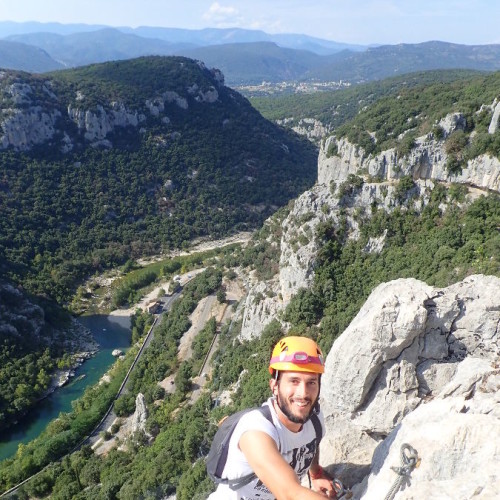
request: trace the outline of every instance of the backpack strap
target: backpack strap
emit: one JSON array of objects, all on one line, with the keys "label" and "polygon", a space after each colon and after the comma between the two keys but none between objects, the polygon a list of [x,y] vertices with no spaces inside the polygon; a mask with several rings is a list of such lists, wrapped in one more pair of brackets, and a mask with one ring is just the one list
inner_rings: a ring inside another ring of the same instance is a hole
[{"label": "backpack strap", "polygon": [[316,434],[316,450],[320,449],[319,448],[319,445],[322,439],[323,435],[323,431],[321,423],[317,414],[313,412],[311,415],[310,419],[313,424]]},{"label": "backpack strap", "polygon": [[[231,480],[227,479],[222,482],[227,484],[231,490],[235,491],[245,486],[251,482],[258,476],[253,472],[245,476]],[[266,419],[274,425],[270,409],[268,405],[266,405],[256,408]],[[225,459],[227,459],[227,450],[226,450],[226,455]]]}]

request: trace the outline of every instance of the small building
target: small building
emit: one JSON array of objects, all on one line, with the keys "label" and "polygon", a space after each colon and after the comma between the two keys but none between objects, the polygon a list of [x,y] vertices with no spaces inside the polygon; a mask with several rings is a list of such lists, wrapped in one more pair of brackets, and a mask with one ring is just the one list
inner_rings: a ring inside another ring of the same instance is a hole
[{"label": "small building", "polygon": [[150,314],[159,314],[162,310],[164,305],[162,301],[155,301],[149,304],[148,303],[147,309]]}]

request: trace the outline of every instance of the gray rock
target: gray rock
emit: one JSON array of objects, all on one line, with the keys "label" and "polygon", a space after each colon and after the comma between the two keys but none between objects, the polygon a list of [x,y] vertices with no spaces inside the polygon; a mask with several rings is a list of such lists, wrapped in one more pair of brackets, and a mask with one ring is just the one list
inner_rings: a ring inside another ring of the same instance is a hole
[{"label": "gray rock", "polygon": [[381,285],[374,290],[354,320],[334,344],[326,359],[326,369],[322,384],[322,408],[326,415],[327,434],[321,449],[322,462],[349,485],[353,485],[354,498],[385,498],[397,478],[390,466],[400,466],[400,450],[403,443],[408,443],[417,449],[423,465],[412,473],[411,484],[395,498],[497,498],[500,494],[500,475],[497,465],[500,452],[500,359],[499,339],[500,309],[500,278],[475,274],[448,288],[438,289],[412,279],[397,280]]},{"label": "gray rock", "polygon": [[[415,146],[407,156],[399,157],[395,148],[384,151],[376,155],[367,155],[362,148],[352,144],[345,138],[337,139],[333,136],[328,138],[320,150],[318,161],[318,183],[328,185],[332,182],[344,182],[350,174],[357,174],[362,171],[382,180],[395,180],[405,176],[411,176],[415,179],[432,179],[445,182],[456,182],[496,191],[500,191],[500,162],[498,158],[487,155],[482,155],[468,162],[460,174],[449,175],[446,167],[448,156],[445,150],[444,140],[436,140],[431,135],[419,137],[415,141]],[[462,114],[454,113],[444,118],[439,124],[445,132],[445,137],[454,131],[462,128],[466,125]],[[330,157],[327,152],[332,143],[336,144],[338,153]],[[494,111],[500,113],[498,104]],[[495,118],[495,113],[492,119],[492,124]]]},{"label": "gray rock", "polygon": [[132,417],[131,426],[131,430],[132,434],[138,431],[146,432],[145,431],[146,422],[148,414],[144,396],[142,393],[139,393],[136,398],[136,406],[135,411]]},{"label": "gray rock", "polygon": [[494,102],[492,106],[494,110],[493,112],[492,119],[489,126],[488,131],[490,134],[494,134],[498,130],[500,119],[500,102]]}]

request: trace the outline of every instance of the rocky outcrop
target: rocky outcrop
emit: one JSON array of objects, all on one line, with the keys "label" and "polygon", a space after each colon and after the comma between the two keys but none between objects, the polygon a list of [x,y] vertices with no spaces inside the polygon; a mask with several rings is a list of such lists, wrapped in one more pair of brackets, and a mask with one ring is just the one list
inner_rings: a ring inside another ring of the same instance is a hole
[{"label": "rocky outcrop", "polygon": [[90,141],[102,140],[117,127],[124,127],[128,126],[137,127],[139,123],[145,121],[145,116],[126,109],[123,103],[112,102],[109,110],[105,110],[103,106],[98,105],[95,111],[78,108],[73,108],[70,104],[67,111],[68,116],[77,126],[87,140]]},{"label": "rocky outcrop", "polygon": [[465,498],[497,498],[500,493],[500,474],[497,465],[500,448],[500,350],[500,278],[477,275],[444,289],[436,289],[414,279],[401,279],[377,286],[346,331],[335,342],[326,360],[326,369],[322,385],[322,407],[326,417],[327,432],[322,444],[322,462],[329,465],[348,485],[353,485],[354,498],[384,498],[397,477],[390,467],[400,465],[400,448],[405,442],[417,449],[422,465],[412,473],[411,486],[396,498]]},{"label": "rocky outcrop", "polygon": [[[390,212],[399,205],[395,201],[396,184],[387,183],[366,183],[361,187],[341,197],[325,185],[317,185],[297,198],[290,213],[281,224],[280,260],[278,280],[266,283],[258,282],[251,286],[246,302],[241,337],[247,339],[253,336],[259,336],[266,326],[275,319],[279,319],[282,312],[299,289],[310,287],[314,280],[314,271],[317,254],[322,242],[315,239],[318,225],[326,223],[338,228],[342,218],[345,220],[350,238],[356,239],[359,234],[359,216],[370,213],[373,202]],[[415,202],[414,209],[420,210],[428,203],[428,190],[433,187],[432,181],[417,181],[411,193],[423,201]],[[381,252],[385,240],[383,236],[371,239],[366,247],[365,252]]]},{"label": "rocky outcrop", "polygon": [[[107,102],[103,98],[101,104],[90,104],[87,93],[80,90],[73,91],[73,99],[69,100],[60,81],[56,84],[52,81],[26,77],[30,83],[23,82],[20,77],[12,75],[8,72],[0,72],[0,81],[4,81],[0,88],[0,99],[3,103],[0,113],[0,149],[12,148],[17,151],[27,151],[38,145],[49,143],[64,153],[74,150],[76,145],[87,144],[92,146],[109,148],[113,147],[112,134],[121,128],[129,127],[137,130],[138,134],[145,133],[152,117],[157,118],[162,125],[171,126],[171,118],[165,114],[168,105],[174,105],[183,110],[188,110],[190,102],[213,104],[219,100],[219,93],[224,83],[224,75],[218,70],[208,70],[203,63],[199,63],[200,68],[210,74],[210,81],[205,81],[203,89],[197,82],[187,86],[185,95],[180,95],[177,91],[165,89],[144,100],[144,104],[131,106],[119,100]],[[73,126],[68,123],[76,125],[76,134]]]},{"label": "rocky outcrop", "polygon": [[139,431],[146,433],[146,422],[148,413],[144,396],[142,393],[139,393],[136,398],[136,404],[135,411],[131,419],[131,433],[133,434]]},{"label": "rocky outcrop", "polygon": [[492,119],[489,126],[488,131],[490,134],[494,134],[499,129],[500,123],[500,102],[495,101],[492,106],[493,110]]},{"label": "rocky outcrop", "polygon": [[[415,139],[415,145],[407,156],[400,157],[395,148],[384,151],[376,155],[366,155],[362,148],[352,144],[345,138],[336,139],[333,135],[327,139],[320,150],[318,161],[318,183],[327,185],[331,182],[344,182],[350,174],[366,173],[381,180],[396,180],[404,176],[411,176],[415,179],[431,179],[439,181],[462,183],[485,189],[500,191],[500,162],[498,158],[487,155],[482,155],[468,162],[460,174],[449,174],[446,167],[448,156],[445,150],[444,140],[437,140],[431,134]],[[455,130],[463,129],[465,122],[463,116],[457,112],[444,118],[438,125],[443,129],[445,138]],[[337,151],[334,155],[328,152],[333,149]]]},{"label": "rocky outcrop", "polygon": [[245,301],[243,314],[241,331],[238,337],[242,340],[249,340],[256,337],[259,337],[264,329],[273,319],[277,319],[279,313],[283,308],[283,302],[277,295],[279,292],[279,283],[275,280],[271,282],[259,282],[250,289]]},{"label": "rocky outcrop", "polygon": [[1,149],[5,149],[11,147],[21,151],[26,151],[35,145],[45,142],[53,138],[56,131],[56,123],[61,114],[57,109],[48,112],[43,110],[40,106],[34,106],[26,110],[12,109],[7,113],[7,117],[3,120],[2,124],[3,133],[0,138]]},{"label": "rocky outcrop", "polygon": [[[412,176],[415,184],[410,193],[420,200],[411,207],[419,211],[427,204],[429,188],[433,188],[437,181],[461,183],[486,189],[500,191],[500,159],[484,155],[471,160],[461,174],[450,176],[446,169],[447,157],[443,141],[436,140],[430,135],[418,139],[408,158],[398,158],[395,148],[372,157],[365,155],[362,149],[350,143],[345,139],[328,138],[320,151],[318,161],[318,184],[295,200],[293,209],[282,224],[279,286],[274,288],[276,295],[257,305],[255,300],[266,286],[258,283],[249,293],[242,332],[244,338],[261,333],[265,327],[282,312],[299,289],[311,286],[313,282],[316,257],[321,242],[316,241],[315,235],[318,225],[328,222],[338,227],[341,217],[346,221],[350,239],[359,236],[358,220],[360,215],[369,214],[373,203],[389,212],[399,205],[395,193],[397,182],[403,176]],[[439,124],[445,137],[466,126],[463,114],[453,113],[441,120]],[[363,185],[343,195],[339,195],[339,186],[348,181],[350,174],[364,177]],[[366,252],[382,251],[385,238],[369,241]],[[337,154],[330,156],[331,144],[335,144]],[[476,196],[470,193],[469,198]]]}]

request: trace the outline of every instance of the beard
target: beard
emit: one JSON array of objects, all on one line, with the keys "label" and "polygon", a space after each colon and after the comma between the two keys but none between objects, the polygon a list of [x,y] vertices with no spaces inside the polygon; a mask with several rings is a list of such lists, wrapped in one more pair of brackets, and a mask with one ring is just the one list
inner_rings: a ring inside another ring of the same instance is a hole
[{"label": "beard", "polygon": [[298,415],[293,412],[292,406],[286,397],[282,396],[278,387],[278,393],[276,397],[276,401],[279,408],[284,415],[293,423],[302,424],[307,423],[318,399],[317,397],[315,401],[313,401],[309,398],[302,398],[301,400],[310,404],[309,412],[305,415]]}]

